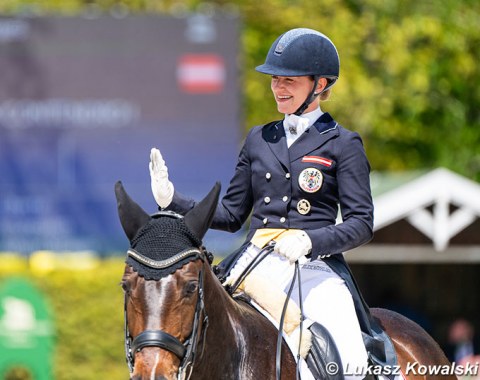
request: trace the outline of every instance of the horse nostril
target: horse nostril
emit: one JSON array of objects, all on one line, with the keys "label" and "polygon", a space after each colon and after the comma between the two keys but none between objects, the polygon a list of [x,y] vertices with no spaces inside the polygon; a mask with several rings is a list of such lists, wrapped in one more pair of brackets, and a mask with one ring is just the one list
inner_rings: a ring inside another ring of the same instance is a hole
[{"label": "horse nostril", "polygon": [[[145,378],[140,375],[135,375],[132,377],[130,377],[130,380],[147,380],[147,378]],[[165,377],[160,375],[155,377],[155,380],[169,380]],[[149,377],[148,377],[148,380],[151,378]]]}]

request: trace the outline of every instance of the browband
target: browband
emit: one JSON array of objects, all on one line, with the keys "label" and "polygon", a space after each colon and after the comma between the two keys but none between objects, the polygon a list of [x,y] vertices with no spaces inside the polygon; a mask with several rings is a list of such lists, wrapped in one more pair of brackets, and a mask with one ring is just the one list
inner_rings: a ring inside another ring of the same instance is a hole
[{"label": "browband", "polygon": [[176,263],[188,257],[193,256],[197,256],[202,258],[202,252],[197,248],[190,248],[183,251],[167,259],[158,261],[149,258],[141,254],[134,249],[130,248],[127,252],[127,256],[131,257],[138,262],[147,266],[154,269],[163,269],[167,268]]}]

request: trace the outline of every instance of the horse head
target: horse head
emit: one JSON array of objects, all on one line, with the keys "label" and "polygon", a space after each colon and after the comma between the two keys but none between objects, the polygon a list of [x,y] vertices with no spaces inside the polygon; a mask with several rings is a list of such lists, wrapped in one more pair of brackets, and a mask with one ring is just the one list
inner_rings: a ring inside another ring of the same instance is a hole
[{"label": "horse head", "polygon": [[125,269],[121,284],[125,294],[125,341],[127,361],[130,367],[131,379],[138,380],[147,379],[164,380],[187,378],[192,368],[196,347],[208,324],[203,302],[203,270],[206,258],[200,244],[211,223],[218,200],[221,185],[217,183],[206,197],[183,217],[171,212],[160,212],[151,216],[129,197],[121,183],[117,182],[115,186],[119,217],[123,228],[130,242]]}]

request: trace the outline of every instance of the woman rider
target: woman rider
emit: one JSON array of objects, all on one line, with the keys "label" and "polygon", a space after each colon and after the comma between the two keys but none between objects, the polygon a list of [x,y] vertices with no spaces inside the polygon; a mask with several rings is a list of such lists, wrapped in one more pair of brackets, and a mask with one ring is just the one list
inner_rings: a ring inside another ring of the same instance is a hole
[{"label": "woman rider", "polygon": [[[221,265],[230,283],[235,280],[252,259],[271,239],[276,242],[274,251],[253,271],[279,288],[287,288],[293,276],[292,263],[298,260],[301,270],[304,315],[312,326],[323,326],[330,334],[341,356],[333,358],[342,363],[346,379],[363,378],[358,368],[366,368],[368,357],[355,307],[359,303],[357,294],[355,304],[351,293],[356,290],[342,253],[366,243],[372,238],[373,222],[373,209],[369,178],[370,167],[359,135],[344,128],[320,108],[320,100],[326,100],[339,75],[339,59],[336,47],[328,37],[313,29],[300,28],[289,31],[278,37],[269,50],[265,63],[257,67],[257,71],[271,76],[271,89],[279,112],[284,115],[284,119],[251,128],[247,136],[226,194],[218,204],[211,228],[234,232],[238,230],[251,214],[251,222],[246,242],[242,248],[224,260]],[[168,178],[168,171],[159,149],[153,148],[151,154],[150,170],[153,194],[159,206],[183,214],[194,206],[195,201],[177,192]],[[321,369],[311,369],[316,378],[322,376]],[[336,224],[339,209],[343,223]],[[298,302],[298,296],[292,296],[292,300]],[[346,373],[358,371],[356,376]]]}]

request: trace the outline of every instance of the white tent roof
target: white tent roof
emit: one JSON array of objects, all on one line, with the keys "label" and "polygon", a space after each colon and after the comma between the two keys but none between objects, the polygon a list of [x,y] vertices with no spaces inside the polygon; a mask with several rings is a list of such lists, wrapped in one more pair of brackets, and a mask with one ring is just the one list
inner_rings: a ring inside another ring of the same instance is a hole
[{"label": "white tent roof", "polygon": [[[480,216],[480,184],[459,175],[442,167],[428,172],[423,173],[417,172],[404,173],[393,179],[385,180],[385,176],[372,172],[372,188],[374,195],[374,231],[379,230],[400,220],[405,220],[422,233],[431,239],[434,246],[369,244],[351,251],[347,256],[349,262],[386,262],[390,263],[411,262],[454,262],[458,263],[467,262],[480,262],[480,246],[449,246],[450,240],[461,231],[476,221]],[[451,212],[451,205],[455,206]]]},{"label": "white tent roof", "polygon": [[[480,215],[480,188],[479,184],[443,168],[438,168],[393,190],[382,194],[374,198],[375,211],[374,216],[374,230],[380,229],[401,219],[405,219],[416,228],[431,239],[436,250],[441,251],[445,250],[451,238],[475,221]],[[458,208],[450,214],[449,209],[451,204]],[[426,209],[433,205],[433,213]]]}]

